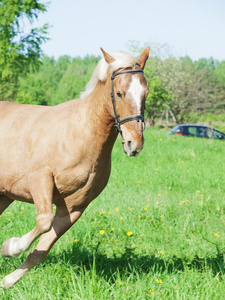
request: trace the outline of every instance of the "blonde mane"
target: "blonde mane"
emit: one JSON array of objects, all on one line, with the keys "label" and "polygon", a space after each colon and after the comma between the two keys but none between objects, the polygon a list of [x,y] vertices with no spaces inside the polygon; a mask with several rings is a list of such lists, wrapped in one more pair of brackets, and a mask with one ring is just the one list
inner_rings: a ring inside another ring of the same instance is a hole
[{"label": "blonde mane", "polygon": [[[106,59],[102,58],[97,65],[95,69],[89,82],[87,83],[86,88],[83,92],[80,93],[80,98],[83,99],[89,95],[93,92],[99,80],[103,82],[106,80],[107,76],[107,72],[109,65],[105,60]],[[116,60],[114,62],[110,63],[111,71],[112,73],[119,69],[132,68],[134,68],[136,63],[138,59],[133,56],[133,55],[120,52],[116,52],[116,53],[109,54]]]}]

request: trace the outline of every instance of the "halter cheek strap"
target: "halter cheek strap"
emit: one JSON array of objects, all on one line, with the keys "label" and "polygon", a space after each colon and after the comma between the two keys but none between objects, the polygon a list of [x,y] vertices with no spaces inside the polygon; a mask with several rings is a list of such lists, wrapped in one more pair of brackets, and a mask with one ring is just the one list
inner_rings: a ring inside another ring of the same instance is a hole
[{"label": "halter cheek strap", "polygon": [[115,99],[114,92],[114,88],[113,81],[117,76],[125,74],[133,74],[142,73],[143,75],[143,70],[133,70],[129,71],[126,71],[118,73],[112,76],[111,79],[112,84],[111,97],[114,111],[115,123],[115,128],[118,133],[122,134],[122,129],[121,131],[120,125],[130,121],[137,120],[137,122],[142,121],[144,124],[143,130],[145,129],[144,116],[142,115],[134,115],[129,117],[123,118],[121,121],[120,119],[116,112]]}]

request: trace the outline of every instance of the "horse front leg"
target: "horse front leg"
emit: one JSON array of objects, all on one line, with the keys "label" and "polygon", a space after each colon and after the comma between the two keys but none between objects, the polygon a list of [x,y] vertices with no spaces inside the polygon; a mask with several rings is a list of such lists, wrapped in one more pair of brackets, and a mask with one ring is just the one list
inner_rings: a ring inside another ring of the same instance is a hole
[{"label": "horse front leg", "polygon": [[51,229],[54,216],[52,206],[52,202],[54,183],[53,177],[50,171],[46,168],[47,169],[32,173],[29,177],[29,183],[30,191],[37,209],[37,215],[35,228],[20,238],[18,237],[14,237],[10,238],[3,243],[1,250],[2,255],[6,257],[16,257],[29,248],[32,243],[42,234],[49,231]]},{"label": "horse front leg", "polygon": [[1,282],[1,287],[6,288],[10,288],[14,284],[25,274],[32,268],[41,262],[47,255],[51,248],[58,239],[77,221],[82,214],[84,210],[76,211],[70,214],[67,213],[62,215],[60,212],[60,209],[57,208],[56,216],[55,216],[52,228],[50,231],[42,235],[38,244],[36,248],[29,255],[24,263],[20,267],[10,274],[5,277]]}]

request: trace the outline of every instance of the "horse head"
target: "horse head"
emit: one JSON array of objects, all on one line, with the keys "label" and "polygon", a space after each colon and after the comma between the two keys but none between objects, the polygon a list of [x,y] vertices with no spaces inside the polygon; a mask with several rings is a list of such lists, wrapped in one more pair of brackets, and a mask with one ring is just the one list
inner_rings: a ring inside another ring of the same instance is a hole
[{"label": "horse head", "polygon": [[113,109],[112,113],[115,119],[115,126],[122,138],[122,144],[124,152],[129,156],[137,156],[143,148],[144,140],[143,134],[145,101],[149,91],[143,72],[149,53],[150,48],[146,47],[142,52],[139,59],[136,59],[132,66],[128,67],[126,65],[122,66],[117,63],[117,58],[107,53],[101,48],[105,61],[110,65],[112,71],[112,75],[111,79],[112,83],[112,99]]}]

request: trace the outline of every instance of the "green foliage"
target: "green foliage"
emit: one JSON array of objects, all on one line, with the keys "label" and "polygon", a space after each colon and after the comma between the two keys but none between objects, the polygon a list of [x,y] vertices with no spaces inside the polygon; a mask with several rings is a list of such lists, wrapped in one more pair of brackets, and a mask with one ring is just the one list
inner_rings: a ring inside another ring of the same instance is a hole
[{"label": "green foliage", "polygon": [[46,41],[47,37],[46,38],[48,26],[46,23],[42,28],[34,28],[27,34],[25,34],[20,22],[26,18],[31,22],[36,18],[37,18],[39,13],[46,11],[46,6],[40,3],[36,0],[1,0],[0,3],[0,100],[14,100],[17,92],[18,76],[27,74],[31,68],[36,69],[39,65],[42,52],[41,49],[41,44]]},{"label": "green foliage", "polygon": [[218,79],[221,83],[225,84],[225,61],[222,61],[218,66],[215,71],[216,74]]},{"label": "green foliage", "polygon": [[149,92],[148,96],[146,100],[146,117],[150,119],[150,122],[154,127],[155,123],[155,117],[164,111],[164,109],[169,109],[171,101],[170,93],[163,87],[161,79],[154,76],[149,80],[148,88],[149,86]]},{"label": "green foliage", "polygon": [[[122,153],[121,144],[117,141],[112,154],[112,173],[108,185],[101,195],[89,205],[82,217],[53,247],[45,261],[29,272],[10,290],[0,290],[0,299],[101,299],[158,299],[162,300],[185,299],[224,299],[225,251],[225,191],[224,187],[225,175],[224,171],[225,165],[224,157],[225,145],[224,141],[167,136],[165,131],[160,132],[147,128],[145,132],[145,147],[137,158],[129,158]],[[33,228],[35,224],[36,210],[34,206],[16,201],[0,216],[1,230],[1,243],[9,237],[23,235]],[[20,265],[28,255],[27,252],[16,258],[5,258],[1,256],[0,271],[1,279]]]},{"label": "green foliage", "polygon": [[[0,73],[0,90],[1,100],[13,100],[18,102],[45,105],[53,105],[79,97],[80,93],[90,79],[96,65],[100,58],[95,56],[77,57],[61,56],[57,61],[52,57],[43,56],[38,73],[35,68],[39,66],[41,53],[41,44],[46,38],[46,27],[39,30],[32,30],[31,34],[24,37],[19,20],[24,14],[30,19],[37,17],[37,13],[46,9],[44,5],[39,4],[35,1],[13,1],[9,0],[4,8],[0,7],[1,26],[5,26],[12,31],[9,35],[11,39],[6,44],[7,29],[1,33],[4,38],[0,42],[0,51],[6,53],[0,59],[0,65],[2,69]],[[151,54],[145,68],[145,75],[150,90],[146,103],[146,115],[152,126],[157,122],[161,125],[178,123],[197,122],[201,116],[210,113],[217,115],[225,113],[225,73],[224,62],[219,62],[211,58],[202,58],[194,62],[189,56],[177,58],[172,55],[170,49],[165,45],[157,46],[151,50]],[[5,17],[12,7],[17,9],[11,24],[5,25]],[[132,41],[128,46],[138,56],[143,48],[138,42]]]},{"label": "green foliage", "polygon": [[209,114],[201,115],[198,119],[198,121],[202,124],[208,125],[214,127],[219,130],[225,133],[225,114],[216,115],[211,113],[207,113]]},{"label": "green foliage", "polygon": [[219,64],[219,62],[214,60],[213,57],[208,58],[210,59],[202,58],[200,59],[194,63],[197,67],[197,68],[201,70],[204,69],[210,70],[214,70],[216,69],[218,64]]},{"label": "green foliage", "polygon": [[[26,103],[45,105],[54,105],[79,97],[80,92],[84,89],[92,74],[96,65],[100,58],[101,57],[87,56],[83,58],[78,57],[72,58],[68,56],[62,56],[56,61],[53,57],[51,58],[44,55],[40,68],[38,72],[32,72],[25,77],[20,77],[19,92],[16,101],[19,102],[24,102],[29,101]],[[24,95],[24,101],[22,98]]]},{"label": "green foliage", "polygon": [[[198,121],[201,115],[204,115],[210,112],[214,114],[222,114],[225,110],[225,85],[219,80],[216,72],[221,65],[211,59],[211,60],[202,59],[197,62],[193,62],[189,57],[185,57],[178,59],[170,57],[163,60],[155,56],[149,58],[145,68],[145,76],[147,80],[149,88],[149,94],[146,103],[146,116],[153,126],[158,118],[167,118],[167,123],[171,115],[173,122],[180,123],[190,122],[194,123]],[[46,105],[53,105],[79,97],[80,93],[90,79],[96,65],[100,58],[94,56],[78,57],[72,58],[68,56],[59,57],[57,61],[53,58],[44,56],[42,60],[42,64],[38,72],[30,72],[26,77],[22,76],[20,78],[16,101],[24,103],[28,103]]]}]

